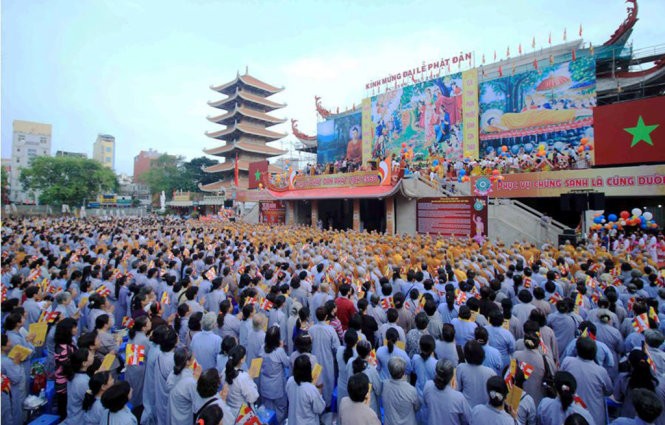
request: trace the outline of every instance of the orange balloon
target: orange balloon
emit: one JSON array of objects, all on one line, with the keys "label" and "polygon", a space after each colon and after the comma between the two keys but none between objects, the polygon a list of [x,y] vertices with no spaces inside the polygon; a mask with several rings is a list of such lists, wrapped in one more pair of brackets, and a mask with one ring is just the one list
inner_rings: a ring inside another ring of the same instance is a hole
[{"label": "orange balloon", "polygon": [[580,140],[580,141],[582,145],[586,145],[588,143],[589,139],[585,137]]},{"label": "orange balloon", "polygon": [[508,151],[508,147],[504,145],[504,146],[501,147],[502,152],[506,152]]},{"label": "orange balloon", "polygon": [[584,146],[579,146],[577,150],[579,151],[577,152],[581,152],[580,153],[584,151]]}]

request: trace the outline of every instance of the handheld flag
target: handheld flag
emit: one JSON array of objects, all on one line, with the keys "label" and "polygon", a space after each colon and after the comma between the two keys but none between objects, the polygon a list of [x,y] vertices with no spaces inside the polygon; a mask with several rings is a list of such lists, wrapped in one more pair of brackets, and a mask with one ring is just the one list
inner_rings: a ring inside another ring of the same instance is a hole
[{"label": "handheld flag", "polygon": [[549,303],[554,304],[563,299],[563,298],[559,293],[555,292],[549,298]]},{"label": "handheld flag", "polygon": [[1,387],[1,392],[9,394],[11,390],[11,384],[9,379],[6,375],[2,374],[1,377],[1,382],[2,380]]},{"label": "handheld flag", "polygon": [[122,320],[121,328],[129,328],[133,327],[134,323],[134,321],[131,317],[127,316],[124,316]]},{"label": "handheld flag", "polygon": [[204,274],[206,278],[210,281],[214,280],[217,276],[217,275],[216,271],[214,267],[212,267]]},{"label": "handheld flag", "polygon": [[525,289],[527,289],[531,288],[532,284],[532,279],[529,277],[525,277],[523,280],[523,285]]},{"label": "handheld flag", "polygon": [[101,286],[97,288],[96,293],[103,297],[106,297],[110,295],[111,293],[110,289],[106,288],[106,286],[105,285],[101,285]]},{"label": "handheld flag", "polygon": [[126,361],[128,366],[135,366],[142,365],[145,360],[145,348],[143,345],[133,344],[127,344],[126,349]]},{"label": "handheld flag", "polygon": [[648,312],[649,319],[653,320],[656,324],[660,324],[660,321],[658,315],[655,310],[653,306],[650,306],[649,309],[649,314]]},{"label": "handheld flag", "polygon": [[241,407],[235,422],[236,425],[261,425],[261,421],[257,415],[249,405],[243,404]]},{"label": "handheld flag", "polygon": [[642,341],[642,350],[645,354],[647,358],[647,362],[653,371],[653,372],[657,374],[657,370],[656,365],[651,356],[649,350],[647,346],[646,341]]},{"label": "handheld flag", "polygon": [[380,304],[383,309],[386,310],[390,308],[394,308],[394,301],[392,295],[381,300]]},{"label": "handheld flag", "polygon": [[467,299],[467,296],[465,292],[460,291],[458,295],[457,295],[455,299],[455,303],[458,305],[462,305],[466,303]]},{"label": "handheld flag", "polygon": [[260,309],[265,310],[263,311],[268,311],[272,309],[274,305],[269,299],[265,298],[266,299],[263,299],[260,305]]},{"label": "handheld flag", "polygon": [[636,332],[641,333],[648,329],[649,328],[648,321],[648,317],[646,312],[635,317],[633,321],[632,325]]},{"label": "handheld flag", "polygon": [[531,365],[525,362],[520,361],[522,362],[519,362],[519,367],[521,371],[522,371],[524,375],[524,379],[527,380],[531,375],[535,369],[534,366]]},{"label": "handheld flag", "polygon": [[163,305],[167,305],[170,304],[170,298],[167,292],[166,291],[162,294],[160,303]]}]

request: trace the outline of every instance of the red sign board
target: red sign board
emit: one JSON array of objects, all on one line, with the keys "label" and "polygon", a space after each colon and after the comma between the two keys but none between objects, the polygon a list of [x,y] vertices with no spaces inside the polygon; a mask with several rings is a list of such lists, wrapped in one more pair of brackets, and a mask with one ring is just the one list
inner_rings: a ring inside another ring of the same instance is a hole
[{"label": "red sign board", "polygon": [[594,108],[594,115],[595,161],[596,165],[612,165],[635,164],[661,162],[665,161],[665,95],[645,99],[627,102],[623,102]]},{"label": "red sign board", "polygon": [[286,208],[284,202],[280,201],[260,201],[259,206],[259,217],[261,223],[274,224],[284,224],[286,216]]},{"label": "red sign board", "polygon": [[463,236],[475,238],[488,236],[488,206],[486,197],[469,197],[422,198],[417,201],[416,228],[418,233],[426,233],[439,234],[443,236]]}]

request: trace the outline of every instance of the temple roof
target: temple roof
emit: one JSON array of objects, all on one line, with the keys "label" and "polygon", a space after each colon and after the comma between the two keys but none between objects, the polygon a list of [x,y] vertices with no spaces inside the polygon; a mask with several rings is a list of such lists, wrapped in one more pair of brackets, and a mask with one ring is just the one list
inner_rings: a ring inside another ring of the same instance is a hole
[{"label": "temple roof", "polygon": [[219,156],[227,156],[237,149],[248,152],[269,155],[275,155],[273,156],[281,155],[287,152],[287,151],[275,148],[262,144],[254,143],[242,140],[234,143],[228,143],[225,145],[214,148],[203,150],[205,154]]},{"label": "temple roof", "polygon": [[[236,187],[232,178],[229,180],[221,180],[205,185],[199,184],[199,190],[206,192],[218,192],[222,189],[224,189],[232,187]],[[238,188],[243,189],[248,189],[248,178],[240,178]]]},{"label": "temple roof", "polygon": [[[233,160],[228,161],[203,168],[203,171],[207,173],[212,173],[234,171],[235,161]],[[244,171],[249,171],[249,164],[257,161],[249,161],[242,159],[238,159],[238,169]],[[278,167],[273,165],[269,165],[268,172],[272,174],[284,171]]]},{"label": "temple roof", "polygon": [[283,91],[284,87],[280,88],[273,86],[258,79],[248,74],[237,75],[235,79],[227,83],[215,86],[210,86],[211,89],[220,93],[231,95],[235,92],[237,86],[245,86],[249,87],[254,91],[259,92],[265,96],[267,96]]},{"label": "temple roof", "polygon": [[240,115],[260,121],[268,123],[269,126],[286,122],[286,118],[278,118],[262,112],[243,107],[236,106],[235,109],[224,114],[212,117],[208,116],[207,119],[212,122],[225,125],[229,125],[235,121],[234,117]]},{"label": "temple roof", "polygon": [[224,129],[212,132],[206,132],[205,134],[209,137],[217,139],[233,139],[244,134],[248,134],[260,137],[261,138],[277,140],[286,137],[286,133],[280,133],[263,128],[264,127],[255,126],[245,123],[238,123]]},{"label": "temple roof", "polygon": [[[208,105],[220,109],[230,110],[235,107],[235,103],[239,98],[247,102],[257,105],[266,112],[285,107],[287,105],[285,104],[278,103],[257,95],[241,90],[237,90],[237,92],[224,99],[218,100],[219,101],[208,102]],[[233,104],[232,107],[228,104]]]}]

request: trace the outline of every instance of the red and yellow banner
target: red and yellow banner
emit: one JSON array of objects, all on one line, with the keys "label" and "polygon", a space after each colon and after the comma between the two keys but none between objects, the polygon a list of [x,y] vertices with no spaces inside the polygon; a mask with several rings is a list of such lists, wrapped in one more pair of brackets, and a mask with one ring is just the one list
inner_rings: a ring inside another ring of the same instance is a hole
[{"label": "red and yellow banner", "polygon": [[[617,167],[601,169],[568,170],[514,174],[504,175],[504,180],[492,183],[492,191],[489,196],[503,198],[546,197],[556,197],[573,190],[591,190],[599,192],[604,192],[606,196],[625,196],[629,197],[644,196],[665,196],[665,165],[651,165],[636,167]],[[479,179],[486,178],[474,175],[471,179],[471,188],[474,189]]]}]

